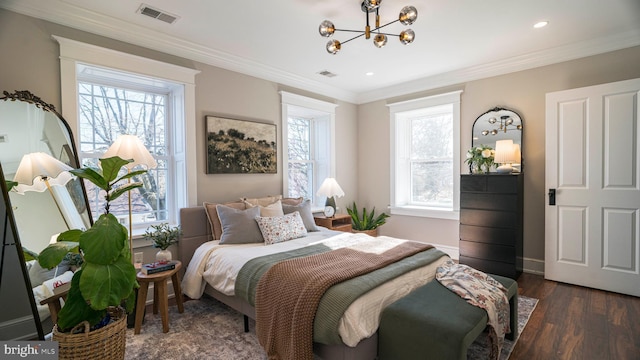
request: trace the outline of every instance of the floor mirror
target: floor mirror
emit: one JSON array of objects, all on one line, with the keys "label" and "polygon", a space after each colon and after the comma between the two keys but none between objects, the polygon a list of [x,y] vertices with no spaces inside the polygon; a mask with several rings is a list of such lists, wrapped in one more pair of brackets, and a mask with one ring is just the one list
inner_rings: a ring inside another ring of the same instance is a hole
[{"label": "floor mirror", "polygon": [[78,166],[77,151],[69,125],[54,107],[28,91],[4,92],[0,99],[0,176],[3,200],[0,210],[2,244],[0,270],[0,309],[13,309],[0,312],[0,340],[18,340],[43,339],[52,329],[53,325],[47,305],[41,305],[40,301],[52,295],[56,287],[72,277],[74,266],[74,257],[69,253],[69,258],[54,269],[43,269],[33,258],[51,242],[55,241],[58,234],[69,229],[86,229],[92,226],[92,219],[83,182],[67,171]]}]

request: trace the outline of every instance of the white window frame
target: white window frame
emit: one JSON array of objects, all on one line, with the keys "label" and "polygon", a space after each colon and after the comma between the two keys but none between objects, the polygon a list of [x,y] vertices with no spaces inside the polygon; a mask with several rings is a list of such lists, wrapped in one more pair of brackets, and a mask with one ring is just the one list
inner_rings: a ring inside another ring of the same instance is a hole
[{"label": "white window frame", "polygon": [[[462,91],[456,91],[412,100],[387,104],[390,110],[390,118],[391,170],[390,179],[391,189],[390,214],[455,220],[459,220],[460,158],[460,99]],[[411,143],[410,139],[411,135],[400,119],[413,112],[418,112],[422,109],[446,104],[453,104],[453,161],[452,165],[453,187],[453,201],[452,208],[441,208],[415,205],[410,203],[408,191],[411,182],[409,150],[405,148]]]},{"label": "white window frame", "polygon": [[311,132],[311,152],[313,157],[314,169],[312,190],[314,195],[312,199],[312,207],[314,211],[321,210],[324,206],[325,199],[315,195],[325,177],[336,177],[335,164],[335,110],[338,105],[331,103],[283,91],[280,91],[282,102],[282,126],[283,172],[283,195],[288,196],[288,181],[289,177],[288,168],[288,119],[291,112],[295,111],[295,107],[304,108],[313,114],[314,112],[322,115],[323,120],[319,121],[313,121]]},{"label": "white window frame", "polygon": [[[173,168],[174,196],[172,203],[175,208],[169,209],[172,226],[177,224],[179,209],[183,207],[195,206],[197,201],[197,165],[195,161],[196,155],[196,129],[195,92],[195,77],[199,71],[105,48],[53,35],[54,39],[60,44],[61,89],[63,114],[69,123],[77,143],[79,121],[78,112],[78,92],[76,68],[78,64],[86,64],[163,79],[180,85],[181,91],[175,92],[167,109],[173,112],[172,117],[176,123],[169,125],[171,129],[168,133],[172,138],[172,150],[174,158]],[[134,233],[141,234],[140,230]]]}]

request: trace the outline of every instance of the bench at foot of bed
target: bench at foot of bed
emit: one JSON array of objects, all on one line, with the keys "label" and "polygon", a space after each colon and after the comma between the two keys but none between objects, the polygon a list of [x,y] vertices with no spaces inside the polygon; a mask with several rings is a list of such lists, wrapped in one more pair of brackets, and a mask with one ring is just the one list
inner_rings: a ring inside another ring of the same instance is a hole
[{"label": "bench at foot of bed", "polygon": [[[463,360],[467,358],[467,349],[483,331],[487,324],[487,315],[485,310],[469,304],[435,280],[433,280],[392,304],[383,311],[379,328],[378,353],[380,360],[401,359],[405,360],[420,359],[458,359]],[[518,314],[517,303],[517,282],[508,278],[491,275],[508,289],[508,297],[510,305],[510,321],[511,333],[506,334],[506,338],[512,340],[517,337],[517,318]]]}]

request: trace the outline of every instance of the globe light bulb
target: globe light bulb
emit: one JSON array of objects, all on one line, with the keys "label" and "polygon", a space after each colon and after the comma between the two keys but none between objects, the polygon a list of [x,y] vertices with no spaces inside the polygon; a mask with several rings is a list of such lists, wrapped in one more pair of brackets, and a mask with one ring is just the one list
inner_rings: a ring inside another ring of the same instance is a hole
[{"label": "globe light bulb", "polygon": [[379,7],[381,3],[382,0],[364,0],[364,4],[369,10],[373,10]]},{"label": "globe light bulb", "polygon": [[413,24],[416,20],[418,15],[417,10],[415,7],[411,6],[406,6],[401,9],[400,15],[399,13],[399,21],[404,25],[409,25]]},{"label": "globe light bulb", "polygon": [[497,120],[495,117],[491,117],[493,118],[489,118],[488,121],[490,124],[495,124]]},{"label": "globe light bulb", "polygon": [[382,48],[383,47],[387,44],[387,36],[383,34],[376,34],[376,35],[373,40],[374,45],[378,48]]},{"label": "globe light bulb", "polygon": [[326,46],[326,50],[331,54],[336,54],[340,51],[341,47],[341,43],[337,40],[334,39],[329,41]]},{"label": "globe light bulb", "polygon": [[400,33],[399,38],[400,42],[405,45],[413,42],[415,38],[415,34],[413,30],[409,29],[406,29]]},{"label": "globe light bulb", "polygon": [[333,23],[332,22],[328,20],[324,20],[319,26],[319,32],[321,36],[325,37],[329,37],[333,35],[335,31],[335,27]]}]

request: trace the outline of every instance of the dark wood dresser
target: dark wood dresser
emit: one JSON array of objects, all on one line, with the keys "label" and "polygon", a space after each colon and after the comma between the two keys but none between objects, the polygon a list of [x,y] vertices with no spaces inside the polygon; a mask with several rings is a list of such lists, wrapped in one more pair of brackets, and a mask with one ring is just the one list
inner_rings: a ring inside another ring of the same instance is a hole
[{"label": "dark wood dresser", "polygon": [[469,265],[484,272],[509,277],[515,279],[522,273],[523,263],[523,174],[506,174],[472,175],[461,175],[460,214],[460,263]]}]

